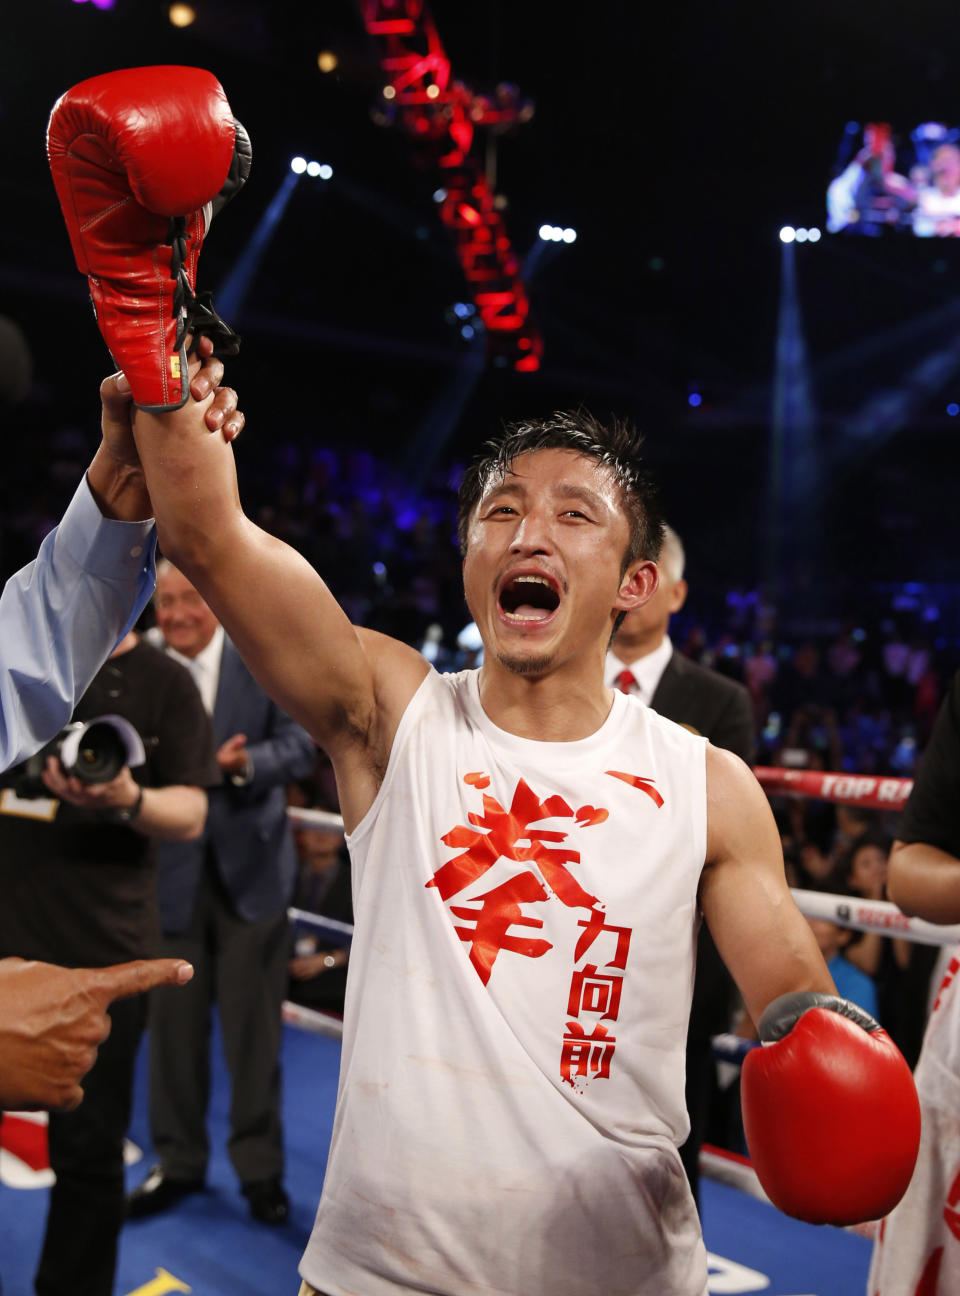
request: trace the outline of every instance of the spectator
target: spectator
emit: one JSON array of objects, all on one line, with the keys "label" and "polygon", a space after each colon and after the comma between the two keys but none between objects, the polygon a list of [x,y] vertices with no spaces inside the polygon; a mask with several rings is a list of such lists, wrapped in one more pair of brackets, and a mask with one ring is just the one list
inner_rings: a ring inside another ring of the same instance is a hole
[{"label": "spectator", "polygon": [[164,950],[190,953],[197,974],[182,999],[157,993],[150,1002],[150,1116],[154,1146],[161,1160],[128,1198],[132,1217],[151,1215],[203,1186],[209,1149],[205,1123],[209,1091],[209,1033],[213,1001],[217,1003],[233,1088],[229,1152],[254,1219],[279,1224],[287,1218],[288,1200],[284,1189],[279,1060],[282,1005],[287,983],[288,928],[286,910],[293,891],[296,863],[286,812],[283,785],[311,770],[316,753],[308,734],[275,706],[254,681],[208,606],[182,574],[165,561],[158,570],[156,617],[169,654],[191,669],[213,722],[221,780],[210,792],[210,811],[202,840],[187,846],[168,846],[161,852],[160,897]]},{"label": "spectator", "polygon": [[932,155],[929,166],[929,184],[921,188],[917,194],[917,209],[914,220],[914,233],[921,237],[954,237],[960,234],[960,149],[954,144],[946,143],[937,148]]},{"label": "spectator", "polygon": [[771,641],[763,640],[746,660],[744,664],[744,681],[750,693],[754,709],[755,727],[758,731],[765,725],[770,709],[772,693],[777,673],[777,663]]},{"label": "spectator", "polygon": [[[293,904],[299,909],[353,925],[351,893],[350,865],[343,834],[301,825],[293,829],[299,865]],[[290,982],[289,997],[294,1001],[317,1010],[342,1016],[349,954],[349,937],[334,938],[320,928],[300,922],[295,929],[294,953],[289,963]]]},{"label": "spectator", "polygon": [[[936,960],[936,948],[897,938],[885,937],[876,932],[853,933],[844,951],[847,960],[872,978],[877,992],[877,1017],[912,1066],[918,1058],[927,1012],[926,1003],[931,971]],[[827,889],[843,894],[848,891],[867,900],[882,901],[887,899],[887,879],[890,839],[876,826],[868,828],[840,854],[832,876],[825,884]]]},{"label": "spectator", "polygon": [[807,918],[840,996],[855,1003],[876,1018],[878,1011],[876,990],[870,977],[846,959],[844,951],[849,944],[853,934],[850,930],[827,920]]}]

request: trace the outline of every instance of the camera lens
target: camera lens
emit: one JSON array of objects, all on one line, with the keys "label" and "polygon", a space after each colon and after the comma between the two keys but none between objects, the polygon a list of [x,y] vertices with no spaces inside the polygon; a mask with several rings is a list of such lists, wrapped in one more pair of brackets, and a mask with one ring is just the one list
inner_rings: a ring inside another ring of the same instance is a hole
[{"label": "camera lens", "polygon": [[116,777],[126,762],[126,749],[120,736],[112,725],[94,722],[85,732],[77,753],[75,764],[66,772],[87,783],[105,783]]}]

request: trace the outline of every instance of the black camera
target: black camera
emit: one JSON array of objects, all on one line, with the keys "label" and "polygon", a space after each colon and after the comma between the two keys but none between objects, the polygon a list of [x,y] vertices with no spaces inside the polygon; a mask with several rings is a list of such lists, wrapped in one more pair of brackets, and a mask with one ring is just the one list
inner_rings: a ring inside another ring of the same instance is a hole
[{"label": "black camera", "polygon": [[50,792],[40,777],[49,755],[57,758],[65,775],[75,777],[87,784],[106,783],[113,779],[125,765],[133,767],[145,763],[145,751],[143,743],[135,728],[124,718],[113,715],[103,715],[84,722],[74,722],[68,725],[41,750],[0,777],[0,786],[9,787],[18,798],[29,800],[50,797]]}]

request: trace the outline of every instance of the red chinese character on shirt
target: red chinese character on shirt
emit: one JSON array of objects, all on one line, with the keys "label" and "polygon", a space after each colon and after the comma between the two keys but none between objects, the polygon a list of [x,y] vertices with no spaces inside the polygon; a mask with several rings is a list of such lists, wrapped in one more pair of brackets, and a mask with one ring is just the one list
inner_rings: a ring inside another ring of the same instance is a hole
[{"label": "red chinese character on shirt", "polygon": [[608,925],[604,923],[605,914],[598,910],[592,910],[588,920],[579,920],[577,924],[585,929],[576,946],[574,960],[577,964],[603,933],[616,936],[616,947],[611,958],[607,960],[605,966],[625,970],[628,956],[632,929],[619,926]]},{"label": "red chinese character on shirt", "polygon": [[[523,780],[519,780],[509,811],[484,791],[481,814],[472,812],[467,816],[472,827],[460,825],[441,837],[445,845],[461,849],[459,854],[440,867],[426,885],[437,888],[444,902],[476,882],[501,858],[536,866],[478,898],[482,908],[453,907],[454,916],[476,921],[475,927],[457,926],[457,935],[471,943],[470,958],[486,985],[500,949],[530,957],[540,957],[552,947],[548,941],[511,935],[511,926],[542,927],[542,921],[525,917],[519,904],[548,901],[548,888],[565,906],[586,909],[602,925],[601,901],[583,888],[567,866],[580,863],[580,852],[563,845],[568,840],[565,832],[531,826],[547,818],[568,818],[585,828],[605,821],[609,813],[604,809],[586,805],[574,811],[560,795],[541,800]],[[481,791],[489,781],[483,773],[470,773],[463,781]]]},{"label": "red chinese character on shirt", "polygon": [[575,971],[572,979],[567,1009],[569,1016],[578,1017],[581,1012],[600,1014],[604,1019],[615,1020],[618,1016],[623,980],[622,976],[599,973],[596,965],[588,964],[584,969]]},{"label": "red chinese character on shirt", "polygon": [[610,1063],[615,1050],[615,1038],[608,1035],[607,1028],[598,1023],[591,1035],[587,1035],[583,1026],[576,1022],[568,1022],[561,1055],[561,1075],[563,1080],[576,1088],[578,1078],[589,1079],[591,1075],[601,1078],[609,1078]]},{"label": "red chinese character on shirt", "polygon": [[[568,906],[592,909],[599,900],[583,889],[566,866],[580,861],[579,851],[548,845],[567,841],[567,834],[553,830],[531,828],[532,824],[547,818],[572,818],[586,826],[604,822],[608,811],[584,806],[575,812],[561,796],[553,796],[542,802],[522,778],[518,784],[509,810],[505,810],[495,798],[483,793],[483,814],[469,813],[468,818],[474,829],[460,825],[441,837],[445,845],[462,849],[462,853],[442,866],[427,885],[437,887],[445,901],[482,876],[499,858],[535,863],[547,883],[562,902]],[[476,785],[477,775],[467,775],[465,781]]]},{"label": "red chinese character on shirt", "polygon": [[481,908],[477,910],[469,906],[452,906],[451,912],[458,918],[475,921],[474,927],[458,926],[454,929],[461,940],[470,941],[470,960],[477,971],[483,984],[487,984],[498,953],[503,950],[535,958],[542,957],[552,946],[547,940],[511,935],[510,928],[515,925],[529,928],[542,929],[542,920],[525,916],[520,906],[524,902],[546,901],[547,891],[533,873],[523,873],[480,897]]}]

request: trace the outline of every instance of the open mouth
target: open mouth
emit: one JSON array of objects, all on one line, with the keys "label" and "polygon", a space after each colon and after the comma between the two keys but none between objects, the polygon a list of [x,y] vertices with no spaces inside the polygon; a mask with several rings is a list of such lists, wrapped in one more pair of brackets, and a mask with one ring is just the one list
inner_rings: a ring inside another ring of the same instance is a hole
[{"label": "open mouth", "polygon": [[560,599],[558,591],[548,579],[536,575],[528,574],[515,577],[506,583],[500,592],[499,605],[502,611],[512,619],[527,621],[541,621],[549,618],[559,605]]}]

